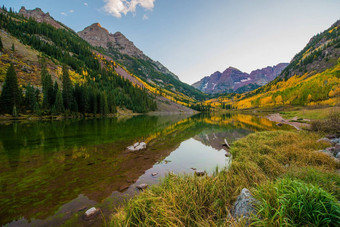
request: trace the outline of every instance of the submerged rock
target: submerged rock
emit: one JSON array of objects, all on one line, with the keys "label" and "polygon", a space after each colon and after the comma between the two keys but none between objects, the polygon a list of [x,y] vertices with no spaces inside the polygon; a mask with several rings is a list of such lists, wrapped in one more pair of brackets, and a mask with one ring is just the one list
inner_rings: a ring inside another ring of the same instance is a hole
[{"label": "submerged rock", "polygon": [[100,213],[100,209],[98,208],[93,207],[89,209],[85,212],[85,213],[83,217],[84,217],[85,220],[89,220],[94,218]]},{"label": "submerged rock", "polygon": [[152,173],[151,176],[155,176],[159,174],[157,173]]},{"label": "submerged rock", "polygon": [[144,142],[138,142],[133,145],[126,148],[130,151],[137,151],[141,150],[146,149],[147,144]]},{"label": "submerged rock", "polygon": [[194,173],[198,176],[204,176],[206,174],[205,171],[197,171]]},{"label": "submerged rock", "polygon": [[278,123],[275,125],[280,127],[284,125],[281,123]]},{"label": "submerged rock", "polygon": [[141,184],[135,187],[138,188],[136,189],[142,190],[146,189],[148,186],[148,184]]},{"label": "submerged rock", "polygon": [[256,202],[255,198],[253,197],[248,189],[244,188],[243,188],[235,203],[231,213],[232,213],[233,218],[238,219],[242,217],[248,218],[252,215],[251,214],[255,213],[255,210],[253,206]]}]

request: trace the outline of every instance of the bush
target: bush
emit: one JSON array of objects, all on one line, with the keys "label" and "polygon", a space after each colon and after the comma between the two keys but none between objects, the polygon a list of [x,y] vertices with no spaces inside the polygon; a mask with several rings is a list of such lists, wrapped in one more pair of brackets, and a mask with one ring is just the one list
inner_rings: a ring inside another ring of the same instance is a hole
[{"label": "bush", "polygon": [[260,202],[256,205],[257,215],[253,224],[261,226],[281,226],[285,225],[292,226],[340,226],[340,205],[332,195],[320,188],[311,184],[308,184],[298,180],[293,180],[286,177],[275,182],[271,182],[258,187],[254,193],[255,198]]},{"label": "bush", "polygon": [[311,122],[311,130],[320,132],[329,133],[333,133],[339,136],[340,134],[340,111],[334,111],[329,114],[329,116],[324,120],[316,120]]}]

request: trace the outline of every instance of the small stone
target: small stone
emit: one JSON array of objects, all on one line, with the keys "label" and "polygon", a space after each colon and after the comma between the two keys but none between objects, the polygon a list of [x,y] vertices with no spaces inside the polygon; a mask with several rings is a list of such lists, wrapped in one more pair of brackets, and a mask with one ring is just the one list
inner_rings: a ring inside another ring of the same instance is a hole
[{"label": "small stone", "polygon": [[322,138],[316,141],[319,142],[325,142],[331,144],[332,144],[332,141],[330,139],[326,138]]},{"label": "small stone", "polygon": [[225,157],[230,157],[232,155],[228,152],[226,152],[225,155]]},{"label": "small stone", "polygon": [[119,190],[120,192],[124,191],[129,188],[129,185],[122,185],[124,186],[120,186]]},{"label": "small stone", "polygon": [[327,135],[326,138],[331,139],[335,139],[338,137],[334,134],[329,134],[331,135]]},{"label": "small stone", "polygon": [[277,123],[279,124],[275,124],[280,127],[284,125],[281,123]]},{"label": "small stone", "polygon": [[143,190],[145,189],[149,186],[146,184],[141,184],[135,187],[138,188],[136,189]]},{"label": "small stone", "polygon": [[289,168],[290,166],[290,164],[286,164],[285,167],[285,168]]},{"label": "small stone", "polygon": [[197,171],[194,173],[198,176],[204,176],[205,175],[205,171]]},{"label": "small stone", "polygon": [[157,173],[152,173],[151,176],[155,176],[159,174]]},{"label": "small stone", "polygon": [[89,209],[85,212],[84,217],[85,220],[89,220],[94,218],[100,213],[100,209],[98,208],[93,207]]},{"label": "small stone", "polygon": [[196,168],[192,168],[194,167],[190,168],[195,171],[196,171]]},{"label": "small stone", "polygon": [[340,159],[340,153],[339,151],[336,155],[336,158],[339,159]]}]

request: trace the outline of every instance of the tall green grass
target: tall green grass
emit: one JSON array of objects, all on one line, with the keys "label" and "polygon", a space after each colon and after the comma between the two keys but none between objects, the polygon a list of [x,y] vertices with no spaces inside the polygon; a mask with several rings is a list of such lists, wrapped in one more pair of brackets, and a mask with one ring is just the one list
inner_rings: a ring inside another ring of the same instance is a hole
[{"label": "tall green grass", "polygon": [[270,182],[260,186],[254,191],[255,198],[259,201],[256,206],[257,214],[255,220],[252,224],[256,226],[340,226],[340,205],[333,196],[321,188],[311,184],[308,184],[298,180],[293,180],[289,178],[284,178],[274,182]]}]

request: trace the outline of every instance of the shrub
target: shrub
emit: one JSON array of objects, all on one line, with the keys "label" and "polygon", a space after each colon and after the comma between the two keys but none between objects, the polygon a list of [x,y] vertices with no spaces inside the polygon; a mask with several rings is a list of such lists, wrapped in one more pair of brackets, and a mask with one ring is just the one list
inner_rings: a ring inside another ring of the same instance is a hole
[{"label": "shrub", "polygon": [[311,122],[311,130],[321,132],[329,133],[333,133],[337,135],[340,135],[340,111],[334,111],[329,114],[329,116],[324,120],[316,120]]},{"label": "shrub", "polygon": [[288,178],[284,178],[275,182],[271,182],[258,187],[253,194],[259,202],[256,206],[257,216],[253,224],[257,226],[280,226],[284,225],[293,226],[340,226],[340,205],[333,196],[319,187],[297,180],[293,180]]}]

